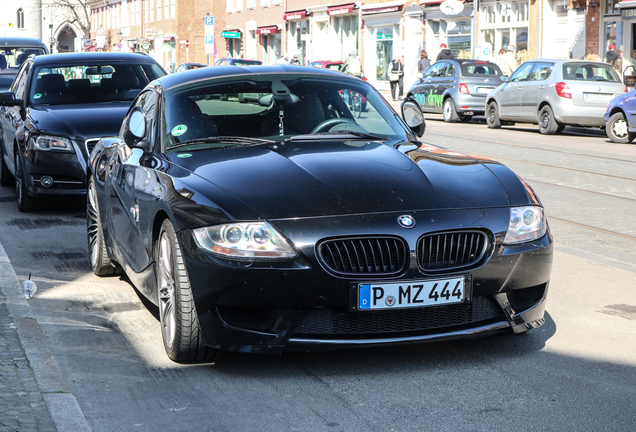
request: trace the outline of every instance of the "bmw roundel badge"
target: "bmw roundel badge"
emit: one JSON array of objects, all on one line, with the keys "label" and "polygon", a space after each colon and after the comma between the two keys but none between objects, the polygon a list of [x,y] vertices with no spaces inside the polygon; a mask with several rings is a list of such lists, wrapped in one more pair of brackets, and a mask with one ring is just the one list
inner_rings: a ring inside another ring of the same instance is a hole
[{"label": "bmw roundel badge", "polygon": [[408,215],[403,215],[398,217],[398,224],[404,228],[413,228],[415,225],[415,221],[413,217]]}]

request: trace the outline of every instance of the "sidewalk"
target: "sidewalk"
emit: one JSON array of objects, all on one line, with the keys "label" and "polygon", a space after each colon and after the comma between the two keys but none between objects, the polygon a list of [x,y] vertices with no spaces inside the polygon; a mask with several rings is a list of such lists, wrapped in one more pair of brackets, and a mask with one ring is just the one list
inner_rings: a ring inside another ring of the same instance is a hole
[{"label": "sidewalk", "polygon": [[0,432],[50,432],[77,432],[91,431],[75,398],[71,393],[68,385],[42,331],[22,293],[21,285],[1,244],[0,245]]}]

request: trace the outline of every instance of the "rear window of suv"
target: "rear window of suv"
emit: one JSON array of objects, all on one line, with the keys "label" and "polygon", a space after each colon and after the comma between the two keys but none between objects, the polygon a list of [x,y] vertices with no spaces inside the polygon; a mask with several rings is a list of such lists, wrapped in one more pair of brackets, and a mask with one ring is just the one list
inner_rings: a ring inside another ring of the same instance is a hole
[{"label": "rear window of suv", "polygon": [[487,62],[462,62],[461,65],[462,76],[479,77],[497,77],[502,75],[502,72],[496,64]]},{"label": "rear window of suv", "polygon": [[591,63],[583,62],[570,62],[563,64],[563,76],[565,80],[586,81],[616,82],[620,82],[612,66],[608,64]]}]

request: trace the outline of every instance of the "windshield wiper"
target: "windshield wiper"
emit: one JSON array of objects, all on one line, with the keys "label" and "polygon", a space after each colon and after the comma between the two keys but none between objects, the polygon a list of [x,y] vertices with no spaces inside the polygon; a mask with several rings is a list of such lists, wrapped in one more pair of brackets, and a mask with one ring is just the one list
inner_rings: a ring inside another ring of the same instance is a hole
[{"label": "windshield wiper", "polygon": [[322,140],[326,138],[333,139],[352,139],[352,137],[361,139],[384,140],[388,140],[388,138],[383,136],[362,132],[351,131],[348,130],[344,131],[326,132],[309,134],[299,135],[286,139],[285,142],[292,141],[315,140]]},{"label": "windshield wiper", "polygon": [[255,138],[232,136],[222,136],[216,137],[199,138],[188,140],[184,142],[179,143],[172,146],[168,147],[168,150],[172,150],[178,148],[183,147],[194,144],[201,143],[234,143],[240,145],[272,144],[276,143],[276,141],[263,139]]}]

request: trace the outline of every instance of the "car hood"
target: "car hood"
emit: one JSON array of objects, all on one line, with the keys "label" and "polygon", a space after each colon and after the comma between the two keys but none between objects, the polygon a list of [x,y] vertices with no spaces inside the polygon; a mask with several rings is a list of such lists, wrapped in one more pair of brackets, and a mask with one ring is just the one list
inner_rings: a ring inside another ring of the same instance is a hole
[{"label": "car hood", "polygon": [[33,122],[42,133],[68,137],[73,140],[82,141],[92,138],[118,135],[123,120],[132,102],[111,102],[109,103],[63,105],[47,105],[31,107],[29,114]]},{"label": "car hood", "polygon": [[[207,151],[167,153],[173,163],[195,174],[189,179],[193,188],[214,202],[214,188],[203,185],[211,183],[231,194],[268,219],[308,217],[393,211],[476,208],[510,206],[510,201],[502,185],[486,163],[458,153],[449,152],[430,146],[433,151],[424,148],[404,153],[392,146],[376,142],[359,141],[348,142],[336,141],[293,142],[282,145],[256,146]],[[187,176],[182,181],[189,183]]]}]

